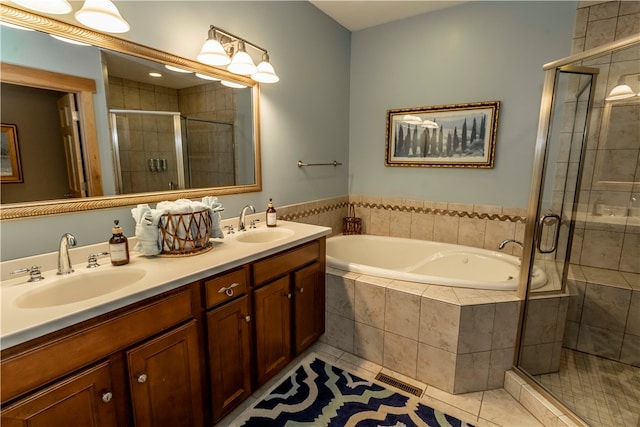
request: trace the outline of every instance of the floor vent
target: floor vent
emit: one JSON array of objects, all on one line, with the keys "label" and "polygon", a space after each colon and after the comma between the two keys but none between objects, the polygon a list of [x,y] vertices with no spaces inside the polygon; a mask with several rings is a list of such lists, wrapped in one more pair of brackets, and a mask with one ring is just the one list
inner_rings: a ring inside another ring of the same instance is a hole
[{"label": "floor vent", "polygon": [[375,378],[377,380],[381,382],[389,385],[416,396],[421,397],[423,393],[422,389],[399,380],[382,373],[378,373]]}]

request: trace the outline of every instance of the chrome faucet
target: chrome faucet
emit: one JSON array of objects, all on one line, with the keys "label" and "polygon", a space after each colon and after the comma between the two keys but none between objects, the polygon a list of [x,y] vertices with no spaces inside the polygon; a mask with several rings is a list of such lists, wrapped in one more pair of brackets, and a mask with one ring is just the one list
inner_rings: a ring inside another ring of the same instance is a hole
[{"label": "chrome faucet", "polygon": [[76,246],[76,239],[71,233],[66,233],[62,235],[59,246],[58,261],[58,269],[57,274],[60,275],[70,274],[74,271],[72,267],[68,250],[70,246]]},{"label": "chrome faucet", "polygon": [[506,239],[499,244],[498,247],[500,250],[504,249],[505,246],[509,243],[513,243],[518,245],[522,248],[524,248],[523,245],[523,243],[517,240],[511,239]]},{"label": "chrome faucet", "polygon": [[241,211],[239,219],[238,231],[245,231],[246,229],[245,224],[245,220],[246,210],[249,209],[254,213],[255,213],[255,208],[251,205],[246,205]]}]

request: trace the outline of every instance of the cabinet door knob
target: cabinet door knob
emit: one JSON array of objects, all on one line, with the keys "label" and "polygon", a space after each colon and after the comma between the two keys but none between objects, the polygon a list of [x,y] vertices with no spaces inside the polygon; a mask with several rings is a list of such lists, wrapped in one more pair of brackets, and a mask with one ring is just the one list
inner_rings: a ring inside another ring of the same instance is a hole
[{"label": "cabinet door knob", "polygon": [[145,383],[147,380],[147,376],[146,374],[142,374],[138,376],[137,381],[140,383]]},{"label": "cabinet door knob", "polygon": [[300,293],[303,293],[304,289],[303,287],[300,287],[296,288]]},{"label": "cabinet door knob", "polygon": [[250,323],[251,319],[252,318],[248,315],[244,317],[244,320],[248,323]]},{"label": "cabinet door knob", "polygon": [[112,400],[113,396],[112,392],[106,392],[102,394],[102,400],[104,403],[108,403]]},{"label": "cabinet door knob", "polygon": [[292,297],[292,294],[290,293],[286,293],[285,296],[289,299],[293,298]]}]

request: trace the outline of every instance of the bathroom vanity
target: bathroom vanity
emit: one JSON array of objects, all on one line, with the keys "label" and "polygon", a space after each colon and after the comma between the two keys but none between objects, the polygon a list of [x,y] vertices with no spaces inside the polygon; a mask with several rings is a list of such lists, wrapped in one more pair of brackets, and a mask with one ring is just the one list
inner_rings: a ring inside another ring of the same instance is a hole
[{"label": "bathroom vanity", "polygon": [[[27,277],[2,282],[2,290],[1,423],[7,426],[91,425],[96,426],[192,426],[211,425],[228,413],[324,333],[325,267],[325,238],[330,228],[281,221],[278,226],[287,231],[272,241],[259,235],[261,228],[228,236],[209,253],[188,257],[149,258],[133,256],[130,268],[145,270],[146,274],[133,285],[89,299],[48,307],[45,301],[25,307],[26,295],[46,286],[48,277],[57,284],[55,274],[44,272],[45,281],[27,284]],[[86,287],[92,287],[92,273],[83,272],[85,266],[74,262],[75,274],[87,275]],[[101,275],[108,275],[112,267],[104,265]],[[113,272],[128,268],[114,267]]]}]

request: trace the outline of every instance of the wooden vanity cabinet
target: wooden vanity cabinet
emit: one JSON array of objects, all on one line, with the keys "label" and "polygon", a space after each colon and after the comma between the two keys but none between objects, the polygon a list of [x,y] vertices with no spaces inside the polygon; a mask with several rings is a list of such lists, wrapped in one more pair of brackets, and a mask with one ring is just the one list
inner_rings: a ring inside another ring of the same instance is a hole
[{"label": "wooden vanity cabinet", "polygon": [[241,268],[205,281],[205,286],[207,309],[206,316],[209,370],[211,391],[211,407],[213,422],[218,421],[248,397],[252,393],[251,382],[252,375],[251,338],[251,320],[248,272],[248,265]]},{"label": "wooden vanity cabinet", "polygon": [[295,356],[299,354],[324,333],[324,305],[325,237],[319,239],[290,250],[256,262],[252,265],[254,286],[254,298],[256,358],[256,385],[261,385],[278,372]]},{"label": "wooden vanity cabinet", "polygon": [[111,379],[111,368],[108,362],[103,362],[44,389],[2,410],[2,425],[6,427],[41,427],[64,426],[109,427],[118,426],[118,406],[126,403],[122,396],[118,397],[114,395]]},{"label": "wooden vanity cabinet", "polygon": [[199,426],[203,424],[200,346],[196,323],[192,311],[192,300],[199,298],[198,286],[189,285],[184,287],[62,330],[47,337],[40,338],[3,351],[0,364],[2,395],[1,424],[9,426],[152,426]]}]

